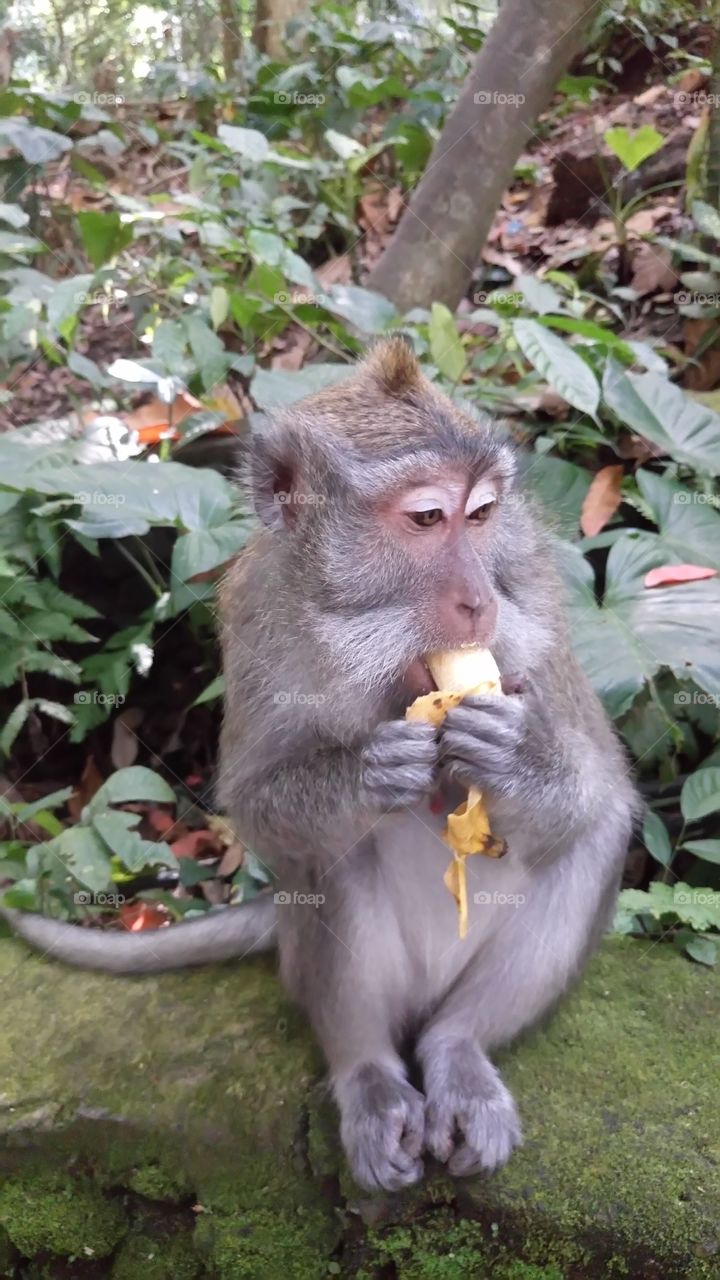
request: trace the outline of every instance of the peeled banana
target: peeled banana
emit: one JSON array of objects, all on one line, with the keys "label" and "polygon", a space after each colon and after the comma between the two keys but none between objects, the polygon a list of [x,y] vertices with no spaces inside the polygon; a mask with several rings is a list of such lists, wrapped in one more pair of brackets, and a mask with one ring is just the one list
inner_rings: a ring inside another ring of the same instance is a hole
[{"label": "peeled banana", "polygon": [[[474,646],[426,655],[425,662],[437,686],[437,691],[416,699],[405,714],[408,719],[426,721],[438,727],[449,710],[460,703],[465,696],[472,694],[502,694],[500,673],[490,650]],[[470,787],[466,801],[448,816],[444,838],[453,852],[453,858],[444,875],[444,883],[455,899],[458,908],[459,936],[464,939],[467,932],[468,914],[465,857],[479,854],[499,858],[505,851],[504,843],[492,836],[482,793],[476,787]]]}]

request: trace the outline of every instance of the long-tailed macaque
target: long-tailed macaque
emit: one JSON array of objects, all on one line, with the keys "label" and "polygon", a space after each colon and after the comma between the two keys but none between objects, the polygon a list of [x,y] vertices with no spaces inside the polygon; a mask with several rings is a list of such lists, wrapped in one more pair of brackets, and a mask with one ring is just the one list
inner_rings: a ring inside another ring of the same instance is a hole
[{"label": "long-tailed macaque", "polygon": [[[69,962],[116,972],[148,972],[246,954],[278,943],[283,982],[305,1009],[327,1058],[345,1148],[354,1176],[366,1187],[402,1188],[421,1178],[426,1151],[458,1175],[493,1169],[505,1161],[521,1138],[516,1104],[488,1056],[552,1006],[581,968],[607,923],[619,881],[635,803],[622,752],[595,696],[570,653],[551,539],[516,480],[514,452],[492,429],[469,418],[424,379],[406,342],[396,337],[381,343],[350,379],[290,407],[254,442],[250,470],[255,506],[264,528],[230,570],[223,593],[226,700],[217,796],[244,840],[276,874],[278,892],[161,933],[119,936],[12,912],[13,925],[26,939]],[[491,649],[507,683],[508,697],[465,698],[438,729],[403,719],[410,701],[433,686],[423,655],[472,643]],[[504,859],[469,858],[469,934],[459,939],[455,904],[442,883],[449,852],[442,836],[446,816],[471,784],[484,792],[493,832],[508,843]]]}]

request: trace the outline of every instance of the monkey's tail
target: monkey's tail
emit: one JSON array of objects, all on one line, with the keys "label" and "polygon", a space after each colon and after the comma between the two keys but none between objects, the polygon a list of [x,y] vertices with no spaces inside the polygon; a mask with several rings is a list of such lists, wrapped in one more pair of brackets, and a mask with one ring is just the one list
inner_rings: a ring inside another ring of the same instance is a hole
[{"label": "monkey's tail", "polygon": [[276,911],[272,893],[262,893],[258,897],[238,906],[224,909],[170,928],[134,933],[79,928],[72,924],[8,907],[0,907],[0,914],[19,937],[44,954],[74,966],[118,975],[158,973],[180,968],[239,958],[252,954],[273,949],[276,941]]}]

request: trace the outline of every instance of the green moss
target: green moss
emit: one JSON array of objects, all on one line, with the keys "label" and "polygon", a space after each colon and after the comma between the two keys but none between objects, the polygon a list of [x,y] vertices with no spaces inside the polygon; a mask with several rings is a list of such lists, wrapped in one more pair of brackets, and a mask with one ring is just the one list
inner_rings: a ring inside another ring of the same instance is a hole
[{"label": "green moss", "polygon": [[398,1280],[463,1280],[467,1277],[481,1278],[492,1276],[494,1280],[565,1280],[565,1273],[555,1265],[545,1266],[530,1264],[503,1256],[495,1246],[492,1232],[486,1232],[479,1223],[463,1220],[455,1221],[446,1211],[431,1220],[406,1228],[395,1228],[383,1234],[371,1233],[372,1269],[368,1274],[376,1274],[391,1263]]},{"label": "green moss", "polygon": [[57,1174],[29,1175],[8,1178],[0,1189],[0,1220],[13,1244],[27,1257],[44,1250],[64,1256],[103,1257],[109,1255],[128,1228],[119,1204],[106,1199],[89,1180],[65,1178]]},{"label": "green moss", "polygon": [[195,1280],[200,1275],[201,1263],[194,1249],[191,1232],[182,1232],[169,1238],[159,1238],[144,1234],[135,1234],[128,1236],[121,1246],[114,1260],[110,1275],[112,1280],[187,1280]]},{"label": "green moss", "polygon": [[198,1222],[196,1236],[198,1250],[205,1255],[218,1280],[281,1280],[284,1276],[296,1280],[317,1280],[326,1273],[336,1234],[328,1230],[328,1220],[321,1214],[305,1213],[287,1214],[277,1205],[274,1209],[257,1209],[230,1216],[220,1214],[203,1216]]},{"label": "green moss", "polygon": [[152,1200],[169,1201],[176,1201],[187,1195],[190,1189],[187,1179],[177,1174],[171,1174],[159,1164],[147,1164],[133,1169],[127,1180],[127,1185],[135,1192]]}]

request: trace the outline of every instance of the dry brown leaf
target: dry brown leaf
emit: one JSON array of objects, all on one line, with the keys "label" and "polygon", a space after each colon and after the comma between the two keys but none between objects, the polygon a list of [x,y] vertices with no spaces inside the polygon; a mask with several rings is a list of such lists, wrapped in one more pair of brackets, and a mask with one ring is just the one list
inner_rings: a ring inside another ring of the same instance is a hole
[{"label": "dry brown leaf", "polygon": [[[687,390],[700,391],[710,391],[720,385],[720,345],[712,345],[705,350],[697,358],[697,363],[688,365],[683,378],[683,385]],[[686,356],[694,356],[710,329],[716,326],[717,320],[699,318],[686,318],[684,326],[685,352]]]},{"label": "dry brown leaf", "polygon": [[244,859],[245,851],[244,847],[240,841],[234,841],[226,850],[216,870],[217,877],[225,877],[233,875],[242,866]]},{"label": "dry brown leaf", "polygon": [[135,762],[140,748],[136,732],[144,718],[144,713],[140,707],[123,709],[113,722],[113,732],[111,748],[111,758],[114,768],[118,769],[130,766]]},{"label": "dry brown leaf", "polygon": [[82,810],[103,784],[105,779],[96,765],[94,757],[90,755],[86,760],[77,788],[68,801],[68,811],[75,822],[79,821]]},{"label": "dry brown leaf", "polygon": [[633,274],[629,285],[641,296],[660,291],[668,291],[674,289],[678,276],[671,264],[671,253],[668,249],[644,243],[634,249],[632,256]]},{"label": "dry brown leaf", "polygon": [[624,471],[622,465],[611,465],[603,468],[594,476],[582,506],[580,524],[583,534],[588,537],[594,537],[602,530],[621,505],[621,487]]}]

